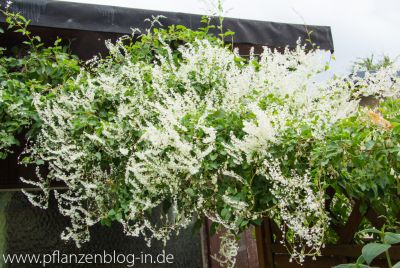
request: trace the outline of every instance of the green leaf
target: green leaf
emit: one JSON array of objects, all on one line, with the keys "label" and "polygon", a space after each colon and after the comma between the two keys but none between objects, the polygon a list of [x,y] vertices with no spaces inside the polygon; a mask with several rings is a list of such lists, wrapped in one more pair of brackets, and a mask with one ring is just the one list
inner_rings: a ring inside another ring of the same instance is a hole
[{"label": "green leaf", "polygon": [[235,33],[235,32],[228,30],[230,31],[225,32],[224,35],[225,37],[234,35]]},{"label": "green leaf", "polygon": [[45,162],[43,160],[39,159],[40,160],[36,160],[36,165],[43,165]]},{"label": "green leaf", "polygon": [[254,219],[256,220],[252,220],[252,223],[257,225],[261,225],[261,224],[263,220],[261,219]]},{"label": "green leaf", "polygon": [[375,144],[375,141],[371,140],[370,140],[365,143],[365,147],[367,150],[371,150]]},{"label": "green leaf", "polygon": [[365,229],[359,232],[362,233],[373,233],[380,234],[383,232],[379,230],[374,228],[368,228],[370,229]]},{"label": "green leaf", "polygon": [[356,264],[361,264],[365,263],[365,260],[363,256],[361,256],[363,255],[359,256],[356,262]]},{"label": "green leaf", "polygon": [[210,158],[213,162],[216,158],[217,160],[218,155],[216,154],[211,154],[210,157]]},{"label": "green leaf", "polygon": [[221,214],[222,218],[227,219],[231,218],[230,217],[230,212],[229,208],[226,208],[226,207],[222,209]]},{"label": "green leaf", "polygon": [[335,268],[370,268],[370,266],[363,264],[350,263],[348,264],[342,264],[332,267]]},{"label": "green leaf", "polygon": [[248,225],[249,221],[247,220],[242,220],[240,224],[241,229],[242,228]]},{"label": "green leaf", "polygon": [[185,189],[185,191],[188,195],[193,197],[194,195],[195,197],[195,193],[193,189],[192,188],[189,188]]},{"label": "green leaf", "polygon": [[219,224],[215,222],[212,222],[211,226],[210,227],[210,235],[212,236],[216,234],[219,228]]},{"label": "green leaf", "polygon": [[26,156],[22,158],[21,162],[25,164],[31,163],[29,162],[31,161],[30,157]]},{"label": "green leaf", "polygon": [[108,216],[114,216],[116,213],[117,212],[113,209],[112,209],[108,212]]},{"label": "green leaf", "polygon": [[115,216],[115,219],[118,220],[118,221],[122,219],[122,213],[118,212]]},{"label": "green leaf", "polygon": [[368,264],[369,264],[378,256],[383,253],[391,247],[391,245],[387,244],[373,243],[372,243],[365,245],[362,249],[362,255],[367,263]]},{"label": "green leaf", "polygon": [[112,222],[111,221],[109,218],[104,218],[102,219],[101,219],[100,223],[105,226],[110,227],[111,227]]},{"label": "green leaf", "polygon": [[400,233],[396,234],[397,233],[387,232],[386,231],[384,238],[385,243],[390,244],[395,244],[400,243]]}]

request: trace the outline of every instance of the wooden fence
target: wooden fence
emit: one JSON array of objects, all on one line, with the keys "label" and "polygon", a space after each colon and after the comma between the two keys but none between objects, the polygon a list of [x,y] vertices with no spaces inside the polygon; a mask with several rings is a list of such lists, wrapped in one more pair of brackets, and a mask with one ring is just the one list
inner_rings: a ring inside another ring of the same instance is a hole
[{"label": "wooden fence", "polygon": [[[337,234],[339,238],[337,244],[328,244],[322,251],[322,255],[315,260],[307,259],[302,266],[294,262],[289,262],[289,256],[284,245],[281,244],[282,238],[282,233],[274,221],[269,219],[264,220],[261,226],[256,228],[256,235],[258,256],[259,268],[293,268],[297,267],[318,268],[325,268],[332,267],[339,264],[354,262],[361,254],[362,246],[358,244],[354,241],[354,237],[363,219],[367,219],[372,225],[378,229],[382,228],[385,223],[383,219],[378,217],[378,215],[370,205],[364,214],[360,212],[361,201],[354,201],[352,204],[352,210],[348,218],[347,222],[342,225],[332,224],[331,227]],[[332,188],[328,188],[327,195],[331,197],[326,199],[325,208],[331,217],[335,217],[330,208],[331,202],[335,192]],[[400,246],[396,245],[391,247],[390,254],[394,260],[400,260]],[[387,267],[386,262],[381,255],[377,260],[372,264],[379,267]]]}]

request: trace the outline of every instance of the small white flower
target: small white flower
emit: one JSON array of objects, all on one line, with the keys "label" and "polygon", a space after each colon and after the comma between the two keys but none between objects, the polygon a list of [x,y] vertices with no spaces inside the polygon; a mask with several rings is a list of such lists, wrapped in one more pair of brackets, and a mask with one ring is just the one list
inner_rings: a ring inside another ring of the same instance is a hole
[{"label": "small white flower", "polygon": [[125,156],[128,155],[129,151],[128,149],[124,148],[119,148],[120,153]]}]

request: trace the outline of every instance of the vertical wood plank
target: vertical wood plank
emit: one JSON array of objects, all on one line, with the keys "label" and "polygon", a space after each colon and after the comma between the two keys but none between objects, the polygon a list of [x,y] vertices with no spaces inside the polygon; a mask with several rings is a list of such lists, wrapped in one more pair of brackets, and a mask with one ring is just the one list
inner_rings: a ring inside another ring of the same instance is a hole
[{"label": "vertical wood plank", "polygon": [[[257,244],[260,239],[256,239],[253,234],[255,228],[251,228],[241,234],[238,243],[239,248],[236,260],[235,268],[252,268],[265,267],[260,265],[260,259],[265,255],[259,253]],[[220,230],[216,235],[210,236],[209,229],[212,223],[210,220],[206,220],[205,228],[208,228],[206,235],[207,235],[207,240],[204,240],[208,243],[208,247],[202,252],[206,252],[208,248],[208,254],[207,258],[208,268],[223,268],[218,262],[214,260],[211,256],[219,253],[219,251],[221,240],[220,238],[226,230]]]},{"label": "vertical wood plank", "polygon": [[263,221],[263,223],[259,226],[255,227],[256,234],[257,248],[258,257],[259,265],[260,268],[267,268],[266,260],[266,256],[267,252],[266,253],[265,236],[265,232],[263,226],[265,221]]},{"label": "vertical wood plank", "polygon": [[259,262],[259,267],[262,268],[273,268],[275,267],[274,262],[274,258],[272,249],[273,241],[273,235],[269,219],[267,219],[263,221],[263,223],[256,229],[257,241],[257,249],[259,256],[258,258]]},{"label": "vertical wood plank", "polygon": [[203,225],[201,231],[201,240],[202,256],[203,268],[211,268],[210,251],[209,231],[209,229],[208,220],[206,219],[203,220]]},{"label": "vertical wood plank", "polygon": [[257,254],[257,243],[255,235],[255,227],[251,227],[250,229],[246,231],[244,235],[245,235],[246,243],[247,247],[248,263],[249,268],[253,268],[260,267],[259,261],[258,256],[259,258],[259,254]]},{"label": "vertical wood plank", "polygon": [[362,216],[360,212],[360,202],[356,201],[352,211],[345,226],[339,231],[339,239],[338,244],[347,244],[353,241],[354,235],[357,232],[359,224],[361,223],[363,217]]}]

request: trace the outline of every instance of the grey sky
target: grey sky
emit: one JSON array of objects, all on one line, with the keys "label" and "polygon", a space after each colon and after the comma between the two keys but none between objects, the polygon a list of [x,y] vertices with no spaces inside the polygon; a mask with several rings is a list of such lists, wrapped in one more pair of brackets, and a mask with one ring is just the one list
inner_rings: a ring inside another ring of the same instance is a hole
[{"label": "grey sky", "polygon": [[[224,0],[224,8],[229,11],[225,16],[270,21],[294,23],[303,23],[303,18],[307,24],[326,25],[331,26],[335,48],[336,61],[331,64],[334,72],[343,74],[349,71],[351,64],[359,57],[369,56],[372,52],[378,56],[385,54],[394,57],[400,55],[400,37],[399,33],[400,25],[400,0],[336,0],[332,1],[324,0],[282,0],[278,1],[266,0]],[[198,0],[112,0],[70,0],[68,1],[93,3],[158,10],[197,13],[203,14],[209,10],[204,1]]]}]

